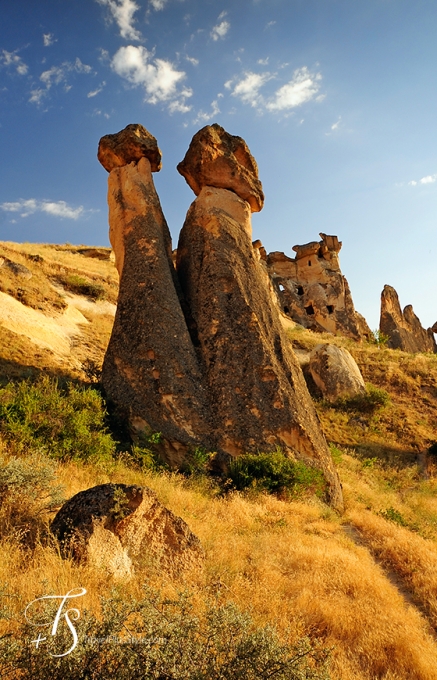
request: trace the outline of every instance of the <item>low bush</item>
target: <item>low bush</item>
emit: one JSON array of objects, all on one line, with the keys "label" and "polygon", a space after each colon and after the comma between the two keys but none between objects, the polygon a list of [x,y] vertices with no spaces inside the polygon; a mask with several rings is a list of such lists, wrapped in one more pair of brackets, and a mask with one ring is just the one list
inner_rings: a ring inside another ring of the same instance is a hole
[{"label": "low bush", "polygon": [[9,443],[12,451],[17,454],[25,454],[31,451],[39,451],[53,458],[64,460],[75,459],[95,461],[109,460],[115,451],[115,443],[108,432],[105,424],[106,410],[101,396],[97,390],[82,388],[68,382],[63,387],[54,379],[45,376],[32,383],[31,381],[11,382],[0,390],[0,432]]},{"label": "low bush", "polygon": [[353,411],[363,413],[372,413],[390,403],[390,396],[384,389],[378,388],[370,384],[366,384],[366,392],[350,397],[344,397],[337,400],[333,406],[338,410],[349,411]]},{"label": "low bush", "polygon": [[293,495],[299,495],[303,493],[314,493],[319,496],[323,496],[326,490],[326,484],[322,472],[303,463],[289,459],[279,449],[271,453],[248,454],[242,455],[232,461],[230,465],[228,474],[231,488],[239,490],[253,489],[270,493],[287,493]]},{"label": "low bush", "polygon": [[64,276],[59,276],[58,280],[65,289],[76,294],[88,297],[94,300],[100,300],[105,298],[106,296],[105,288],[100,284],[75,274],[71,274]]},{"label": "low bush", "polygon": [[109,597],[101,598],[101,615],[97,618],[86,610],[74,624],[79,636],[77,647],[63,658],[54,658],[50,654],[61,654],[72,646],[72,634],[62,617],[56,636],[46,636],[38,649],[31,642],[43,628],[36,629],[28,624],[24,626],[19,641],[4,637],[0,641],[0,677],[30,677],[34,680],[98,680],[109,677],[113,680],[135,680],[142,678],[149,680],[247,680],[329,680],[328,665],[329,651],[316,646],[306,637],[293,645],[282,643],[273,627],[256,627],[249,615],[241,612],[234,604],[220,605],[216,602],[209,602],[201,614],[194,614],[189,597],[184,593],[174,600],[163,600],[158,593],[146,588],[142,599],[127,598],[124,593],[113,591]]},{"label": "low bush", "polygon": [[22,458],[14,458],[6,459],[0,456],[0,535],[5,536],[13,533],[21,539],[29,543],[34,543],[38,535],[44,531],[49,512],[60,506],[64,500],[62,487],[56,484],[56,468],[54,463],[41,455],[35,454]]}]

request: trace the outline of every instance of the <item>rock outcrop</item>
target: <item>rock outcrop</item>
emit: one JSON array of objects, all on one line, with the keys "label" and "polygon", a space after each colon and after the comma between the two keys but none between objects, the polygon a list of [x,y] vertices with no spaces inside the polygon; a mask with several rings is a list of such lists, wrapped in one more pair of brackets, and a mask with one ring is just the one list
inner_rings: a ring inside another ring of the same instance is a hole
[{"label": "rock outcrop", "polygon": [[[223,157],[216,153],[216,132],[220,134],[221,148],[232,148],[234,138],[217,125],[206,127],[197,134],[184,160],[177,168],[187,177],[202,176],[204,184],[189,210],[180,235],[177,253],[177,274],[194,323],[192,338],[199,347],[206,384],[212,405],[214,430],[218,450],[234,457],[245,452],[268,451],[280,447],[294,457],[298,457],[323,469],[334,505],[341,506],[341,491],[337,476],[300,368],[282,328],[277,309],[272,302],[260,263],[252,244],[251,211],[259,209],[259,204],[252,208],[247,192],[247,186],[255,186],[259,183],[254,162],[249,178],[247,165],[241,170],[235,165],[232,190],[223,187]],[[202,174],[202,161],[192,153],[199,140],[207,147],[199,149],[200,159],[206,158],[207,173]]]},{"label": "rock outcrop", "polygon": [[75,560],[103,568],[115,577],[126,577],[131,575],[135,569],[142,570],[158,569],[172,577],[181,577],[187,570],[200,567],[203,562],[204,554],[199,540],[191,531],[186,523],[162,505],[158,500],[155,493],[146,487],[129,486],[122,484],[105,484],[88,489],[77,494],[64,504],[55,517],[50,529],[60,542],[62,556],[72,556]]},{"label": "rock outcrop", "polygon": [[400,349],[404,351],[413,353],[422,352],[437,352],[437,347],[433,333],[433,327],[426,330],[423,328],[411,305],[407,305],[402,312],[400,305],[398,295],[395,289],[389,285],[385,285],[381,295],[381,303],[380,332],[389,337],[388,338],[387,346],[393,349]]},{"label": "rock outcrop", "polygon": [[267,267],[277,293],[281,310],[296,322],[313,331],[321,332],[325,331],[350,337],[357,340],[371,337],[372,333],[364,318],[356,312],[347,280],[341,273],[338,255],[342,245],[336,236],[332,236],[321,233],[321,240],[294,246],[295,258],[291,258],[280,252],[272,252],[267,257]]},{"label": "rock outcrop", "polygon": [[344,348],[338,347],[332,344],[323,344],[316,347],[311,353],[309,363],[309,368],[312,378],[322,394],[323,398],[330,402],[334,402],[338,399],[344,397],[352,397],[366,392],[364,380],[358,366],[350,353]]},{"label": "rock outcrop", "polygon": [[258,212],[263,208],[264,196],[259,178],[257,165],[244,140],[240,137],[228,134],[219,124],[212,124],[205,127],[195,134],[184,159],[176,168],[184,177],[191,188],[198,197],[203,187],[209,186],[231,190],[250,205],[252,212]]},{"label": "rock outcrop", "polygon": [[[190,446],[202,445],[213,451],[208,418],[207,398],[197,357],[187,327],[180,303],[179,288],[172,260],[171,238],[154,185],[149,158],[142,156],[140,160],[111,170],[108,181],[110,240],[114,251],[120,279],[118,304],[112,333],[103,365],[102,382],[107,397],[115,406],[120,416],[127,420],[134,433],[147,432],[159,432],[163,434],[162,453],[169,464],[176,467],[181,464]],[[112,142],[122,158],[122,142],[116,142],[117,135],[111,135]],[[125,136],[123,130],[120,134],[121,141]]]},{"label": "rock outcrop", "polygon": [[106,135],[100,139],[98,150],[98,159],[105,169],[110,172],[117,167],[122,167],[132,162],[137,163],[140,159],[144,157],[148,159],[150,163],[152,172],[158,172],[161,168],[161,153],[158,147],[156,138],[147,131],[142,125],[136,124],[131,124],[118,133]]},{"label": "rock outcrop", "polygon": [[199,445],[217,453],[216,464],[224,466],[231,457],[250,451],[272,451],[279,445],[285,452],[323,470],[333,506],[342,509],[341,486],[299,366],[281,326],[276,305],[272,301],[267,273],[260,260],[260,251],[252,246],[251,212],[261,210],[263,197],[256,164],[243,140],[227,133],[219,125],[206,127],[196,134],[184,160],[177,167],[198,196],[188,211],[177,249],[177,274],[174,270],[170,237],[153,184],[150,162],[146,156],[130,161],[132,151],[123,156],[122,143],[110,136],[118,158],[127,158],[127,164],[111,169],[108,190],[110,234],[120,278],[120,292],[114,327],[103,367],[102,382],[107,395],[125,415],[134,430],[163,433],[163,456],[173,467],[180,466],[189,449]]}]

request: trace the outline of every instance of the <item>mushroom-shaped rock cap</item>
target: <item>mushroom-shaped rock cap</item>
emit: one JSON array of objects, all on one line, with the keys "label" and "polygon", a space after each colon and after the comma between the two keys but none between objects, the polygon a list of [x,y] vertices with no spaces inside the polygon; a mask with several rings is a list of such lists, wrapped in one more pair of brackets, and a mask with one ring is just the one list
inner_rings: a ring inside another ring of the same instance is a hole
[{"label": "mushroom-shaped rock cap", "polygon": [[227,189],[234,192],[242,199],[248,201],[252,212],[258,212],[262,209],[264,200],[262,185],[258,177],[258,167],[244,140],[240,137],[229,134],[219,124],[207,125],[194,135],[184,159],[178,164],[177,169],[184,177],[195,194],[199,195],[204,186]]},{"label": "mushroom-shaped rock cap", "polygon": [[152,173],[161,170],[161,152],[157,144],[157,139],[140,124],[130,124],[118,133],[106,135],[100,139],[98,150],[98,159],[105,169],[109,172],[116,167],[120,167],[128,164],[132,162],[138,162],[143,156],[150,161]]}]

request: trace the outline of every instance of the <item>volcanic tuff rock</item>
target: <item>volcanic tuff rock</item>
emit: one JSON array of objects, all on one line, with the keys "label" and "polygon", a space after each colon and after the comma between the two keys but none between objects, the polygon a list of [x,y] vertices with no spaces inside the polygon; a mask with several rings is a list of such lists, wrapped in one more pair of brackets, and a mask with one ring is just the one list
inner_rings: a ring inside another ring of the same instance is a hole
[{"label": "volcanic tuff rock", "polygon": [[259,251],[252,247],[250,214],[262,207],[262,191],[256,165],[243,141],[215,125],[206,127],[196,135],[180,168],[194,182],[199,195],[190,208],[180,238],[177,256],[177,276],[173,268],[170,238],[154,187],[148,159],[112,170],[109,179],[109,209],[110,235],[120,276],[119,302],[113,332],[104,362],[102,381],[107,394],[127,416],[133,429],[163,433],[164,458],[173,466],[180,465],[189,448],[198,445],[217,452],[219,462],[246,451],[268,451],[280,446],[292,456],[305,460],[323,470],[328,484],[330,501],[340,510],[342,506],[341,487],[300,369],[279,321],[278,311],[269,291],[267,274],[260,261]]},{"label": "volcanic tuff rock", "polygon": [[188,569],[202,565],[204,554],[199,540],[190,530],[186,523],[162,505],[158,500],[155,493],[146,487],[129,486],[122,484],[106,484],[87,489],[77,494],[64,504],[55,517],[51,525],[51,532],[60,540],[61,552],[64,556],[72,555],[77,560],[105,568],[116,577],[131,576],[133,568],[144,569],[158,568],[171,576],[180,576]]},{"label": "volcanic tuff rock", "polygon": [[219,124],[207,125],[195,134],[183,161],[178,164],[177,168],[197,196],[206,185],[230,190],[234,192],[242,199],[248,202],[252,212],[258,212],[263,208],[264,196],[261,183],[258,177],[258,167],[245,142],[241,137],[230,135]]},{"label": "volcanic tuff rock", "polygon": [[356,395],[365,393],[365,383],[357,364],[350,353],[344,348],[338,347],[332,344],[323,344],[316,347],[311,353],[309,363],[309,370],[314,381],[322,393],[323,398],[331,402],[335,401],[341,397],[351,397]]},{"label": "volcanic tuff rock", "polygon": [[338,256],[342,244],[337,237],[320,233],[322,240],[294,246],[295,258],[290,258],[280,252],[270,253],[267,257],[267,267],[275,287],[281,309],[296,322],[311,330],[319,332],[327,331],[332,333],[345,335],[355,339],[368,338],[373,335],[364,318],[355,311],[347,279],[341,273]]},{"label": "volcanic tuff rock", "polygon": [[101,138],[98,149],[98,159],[105,169],[109,172],[116,167],[121,167],[132,162],[137,162],[144,157],[148,159],[150,163],[152,172],[158,172],[161,168],[161,153],[158,147],[156,138],[147,131],[142,125],[136,124],[131,124],[116,134],[110,134]]},{"label": "volcanic tuff rock", "polygon": [[[194,322],[192,338],[199,347],[208,390],[213,407],[213,426],[219,451],[235,456],[245,452],[268,451],[279,446],[293,457],[298,457],[323,469],[330,488],[331,501],[339,508],[342,504],[340,485],[300,368],[282,328],[277,309],[270,296],[258,249],[252,247],[251,209],[249,203],[234,192],[222,187],[221,164],[217,164],[217,183],[214,177],[214,166],[211,162],[208,168],[210,186],[204,186],[190,208],[180,235],[177,253],[177,273]],[[218,125],[203,129],[200,139],[214,134]]]},{"label": "volcanic tuff rock", "polygon": [[120,415],[128,420],[133,432],[159,432],[163,434],[162,455],[171,466],[180,466],[189,447],[202,444],[212,450],[209,432],[207,400],[197,359],[188,331],[178,295],[179,288],[172,260],[171,238],[154,185],[149,160],[143,156],[138,162],[114,168],[109,175],[108,192],[110,236],[120,277],[118,305],[111,337],[103,364],[102,383],[107,396],[116,407]]},{"label": "volcanic tuff rock", "polygon": [[414,353],[419,352],[437,352],[437,348],[432,328],[425,330],[422,326],[411,305],[407,305],[402,312],[399,301],[398,295],[395,289],[389,285],[385,285],[381,295],[381,306],[380,331],[389,338],[388,343],[388,347]]}]

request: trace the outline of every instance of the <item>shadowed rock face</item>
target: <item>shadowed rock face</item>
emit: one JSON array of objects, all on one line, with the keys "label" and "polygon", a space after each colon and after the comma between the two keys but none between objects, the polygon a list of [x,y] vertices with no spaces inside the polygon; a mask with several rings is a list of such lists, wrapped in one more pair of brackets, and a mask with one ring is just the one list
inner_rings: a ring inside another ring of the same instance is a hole
[{"label": "shadowed rock face", "polygon": [[87,562],[106,569],[116,577],[130,576],[135,568],[148,569],[158,568],[173,576],[181,576],[185,570],[202,566],[204,555],[199,539],[192,533],[186,523],[162,505],[158,500],[155,493],[146,487],[129,486],[122,484],[105,484],[88,489],[77,494],[64,504],[55,517],[51,525],[51,531],[59,539],[62,554],[66,556],[72,555],[78,562]]},{"label": "shadowed rock face", "polygon": [[272,302],[265,280],[265,274],[252,246],[249,204],[227,189],[204,186],[189,210],[180,236],[177,254],[177,272],[194,321],[214,417],[213,425],[219,450],[235,456],[245,452],[270,451],[279,446],[293,457],[308,461],[323,469],[330,488],[331,501],[338,508],[342,503],[340,485],[300,368],[283,331],[276,307]]},{"label": "shadowed rock face", "polygon": [[419,352],[437,352],[437,348],[432,328],[425,330],[422,326],[411,305],[406,306],[402,312],[396,290],[392,286],[385,285],[381,295],[381,306],[380,331],[389,338],[387,345],[394,349],[400,349],[405,351],[414,353]]},{"label": "shadowed rock face", "polygon": [[264,196],[261,183],[258,177],[258,167],[245,142],[241,137],[231,135],[216,123],[203,128],[194,136],[185,157],[182,162],[178,164],[177,169],[185,178],[190,187],[197,196],[205,186],[228,189],[234,192],[241,198],[249,203],[252,212],[258,212],[263,208]]},{"label": "shadowed rock face", "polygon": [[181,465],[188,447],[201,444],[213,450],[209,432],[207,400],[196,355],[189,335],[177,292],[179,288],[171,257],[171,239],[154,186],[149,160],[142,158],[137,164],[133,163],[112,169],[108,182],[110,236],[120,277],[118,305],[112,333],[103,365],[102,382],[107,397],[115,404],[121,416],[125,416],[134,432],[160,432],[163,436],[163,456],[171,466]]},{"label": "shadowed rock face", "polygon": [[121,167],[132,162],[137,162],[144,157],[148,159],[151,165],[152,173],[161,170],[161,153],[158,147],[156,138],[147,131],[142,125],[136,124],[131,124],[118,133],[106,135],[100,139],[98,150],[98,159],[105,169],[109,172],[116,167]]},{"label": "shadowed rock face", "polygon": [[363,317],[355,310],[348,282],[341,272],[338,254],[342,245],[336,236],[320,233],[322,240],[294,246],[295,258],[290,258],[280,252],[270,253],[267,257],[267,267],[275,288],[282,311],[302,326],[318,332],[329,332],[348,336],[357,340],[372,337],[371,331]]}]

